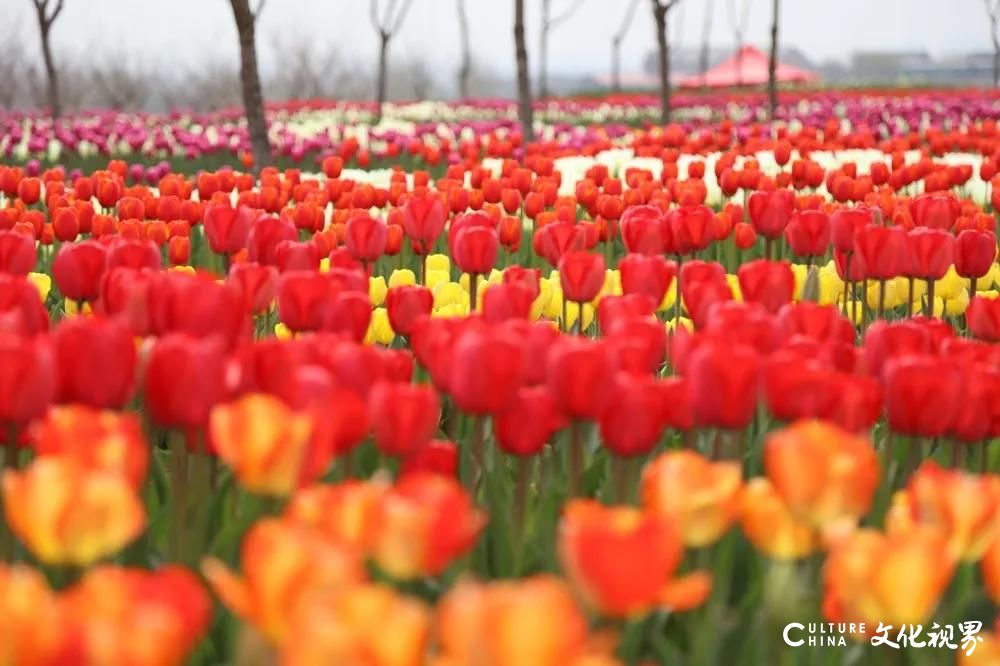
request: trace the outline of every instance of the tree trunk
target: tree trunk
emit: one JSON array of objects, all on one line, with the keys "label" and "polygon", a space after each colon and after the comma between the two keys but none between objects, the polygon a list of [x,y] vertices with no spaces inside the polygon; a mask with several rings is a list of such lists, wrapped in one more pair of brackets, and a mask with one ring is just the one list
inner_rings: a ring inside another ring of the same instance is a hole
[{"label": "tree trunk", "polygon": [[50,34],[51,24],[46,25],[44,23],[40,26],[41,30],[41,40],[44,64],[46,72],[48,85],[47,94],[50,111],[53,120],[61,116],[62,111],[59,91],[57,70],[56,70],[52,54],[49,36]]},{"label": "tree trunk", "polygon": [[458,75],[458,90],[460,98],[464,100],[469,99],[469,80],[471,73],[471,61],[469,31],[468,23],[464,0],[456,0],[460,31],[460,38],[462,54],[462,59]]},{"label": "tree trunk", "polygon": [[998,17],[991,14],[990,20],[991,28],[991,33],[993,44],[993,60],[992,65],[993,83],[994,87],[1000,86],[1000,38],[997,34],[997,29]]},{"label": "tree trunk", "polygon": [[621,94],[620,67],[620,54],[621,40],[617,38],[612,40],[611,77],[611,87],[614,94]]},{"label": "tree trunk", "polygon": [[702,85],[705,86],[705,76],[709,67],[709,45],[712,21],[713,5],[713,0],[708,0],[706,6],[703,26],[701,47],[699,57],[699,71]]},{"label": "tree trunk", "polygon": [[239,36],[241,60],[240,72],[243,102],[254,159],[255,168],[259,169],[274,164],[269,142],[256,54],[254,16],[249,7],[249,0],[230,0]]},{"label": "tree trunk", "polygon": [[776,74],[778,51],[778,40],[779,22],[780,0],[773,0],[771,34],[771,43],[768,73],[769,113],[769,118],[773,122],[775,118],[777,107],[777,85]]},{"label": "tree trunk", "polygon": [[527,52],[525,44],[524,15],[524,0],[514,0],[515,9],[514,35],[518,84],[518,112],[520,123],[522,127],[522,135],[525,142],[534,141],[532,101]]},{"label": "tree trunk", "polygon": [[670,122],[671,115],[670,100],[670,67],[669,48],[667,38],[667,8],[660,5],[658,0],[652,0],[653,6],[653,13],[657,34],[660,86],[661,123],[666,124]]},{"label": "tree trunk", "polygon": [[538,85],[538,98],[543,99],[548,96],[547,67],[547,46],[550,27],[549,12],[550,14],[550,0],[542,0],[542,6],[541,29],[539,35],[539,62]]},{"label": "tree trunk", "polygon": [[387,78],[387,57],[390,35],[383,31],[380,35],[379,58],[376,95],[376,114],[374,124],[378,124],[381,119],[386,96]]}]

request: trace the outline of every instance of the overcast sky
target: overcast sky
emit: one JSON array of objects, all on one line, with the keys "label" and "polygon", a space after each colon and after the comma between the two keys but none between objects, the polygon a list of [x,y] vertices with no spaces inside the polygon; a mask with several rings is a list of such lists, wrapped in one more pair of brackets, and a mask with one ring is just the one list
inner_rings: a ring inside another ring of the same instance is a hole
[{"label": "overcast sky", "polygon": [[[982,0],[782,0],[782,46],[797,46],[814,61],[845,59],[855,50],[928,50],[934,55],[990,49],[989,29]],[[52,33],[58,56],[88,57],[100,53],[135,53],[146,63],[180,61],[186,68],[207,58],[226,59],[236,65],[237,41],[228,0],[65,0],[65,9]],[[276,37],[336,43],[344,58],[367,66],[374,61],[378,42],[368,17],[369,0],[268,0],[258,25],[262,65],[266,70],[272,61],[271,49]],[[550,36],[550,73],[572,75],[603,74],[608,71],[610,37],[621,21],[628,0],[583,0],[582,7]],[[415,0],[391,51],[392,57],[421,58],[451,79],[459,52],[456,0]],[[713,6],[712,44],[725,48],[733,44],[733,26],[745,3],[749,2],[746,42],[764,47],[768,41],[771,0],[682,0],[671,16],[673,45],[698,46],[707,7]],[[514,0],[466,0],[475,59],[502,76],[513,76],[514,64],[511,31]],[[649,0],[641,0],[622,53],[622,74],[638,73],[645,55],[656,46]],[[0,14],[13,17],[26,39],[38,43],[31,0],[0,0]],[[539,0],[525,0],[530,49],[537,43]],[[551,0],[554,15],[574,0]]]}]

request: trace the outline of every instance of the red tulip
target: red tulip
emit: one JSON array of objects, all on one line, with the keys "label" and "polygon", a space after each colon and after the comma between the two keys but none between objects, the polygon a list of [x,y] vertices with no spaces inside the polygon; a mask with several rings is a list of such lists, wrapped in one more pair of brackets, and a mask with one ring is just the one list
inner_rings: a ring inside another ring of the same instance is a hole
[{"label": "red tulip", "polygon": [[246,247],[250,230],[256,218],[256,213],[245,205],[235,209],[227,205],[214,204],[206,206],[203,213],[203,224],[204,234],[212,251],[217,254],[233,254]]},{"label": "red tulip", "polygon": [[403,207],[403,226],[407,236],[414,242],[413,247],[416,254],[428,254],[443,231],[446,217],[446,211],[444,205],[438,197],[429,194],[424,196],[412,196],[407,199]]},{"label": "red tulip", "polygon": [[62,321],[54,330],[51,337],[57,363],[58,381],[58,401],[62,403],[77,403],[101,409],[122,409],[131,397],[136,377],[137,357],[133,334],[127,326],[114,320],[96,317],[73,317]]},{"label": "red tulip", "polygon": [[119,267],[138,269],[161,270],[162,259],[159,249],[154,242],[150,241],[117,239],[111,243],[107,258],[107,271]]},{"label": "red tulip", "polygon": [[321,329],[331,300],[342,290],[341,284],[326,275],[309,271],[292,271],[281,275],[277,285],[277,309],[280,320],[293,332],[317,331]]},{"label": "red tulip", "polygon": [[747,346],[725,344],[713,341],[696,349],[687,362],[685,372],[690,389],[695,422],[700,426],[733,429],[744,429],[752,420],[757,404],[759,355]]},{"label": "red tulip", "polygon": [[661,396],[656,387],[657,380],[651,376],[638,377],[634,375],[621,373],[613,383],[614,389],[608,402],[600,417],[599,426],[603,445],[613,453],[619,456],[637,456],[650,452],[660,439],[664,425],[661,415]]},{"label": "red tulip", "polygon": [[433,308],[433,293],[428,289],[421,286],[404,285],[390,288],[386,293],[385,302],[391,328],[397,334],[408,337],[412,335],[414,325],[417,319],[430,315]]},{"label": "red tulip", "polygon": [[283,241],[294,241],[298,239],[298,233],[293,223],[287,220],[275,217],[266,216],[258,219],[253,223],[246,238],[247,257],[249,261],[268,266],[277,266],[277,247]]},{"label": "red tulip", "polygon": [[907,233],[912,259],[911,274],[915,277],[928,280],[938,280],[944,277],[948,269],[953,264],[955,245],[955,237],[948,231],[938,228],[917,228]]},{"label": "red tulip", "polygon": [[825,255],[831,243],[831,226],[829,217],[821,211],[809,210],[795,212],[784,230],[784,235],[787,243],[793,254],[802,257],[816,257]]},{"label": "red tulip", "polygon": [[519,339],[508,330],[497,327],[470,327],[458,337],[453,347],[451,370],[448,389],[458,407],[465,412],[477,415],[496,414],[505,408],[522,382],[522,353]]},{"label": "red tulip", "polygon": [[562,257],[567,251],[582,250],[585,245],[585,233],[582,227],[572,222],[559,222],[549,223],[537,231],[533,239],[533,246],[537,254],[542,257],[553,267],[558,265]]},{"label": "red tulip", "polygon": [[383,221],[365,213],[361,213],[350,218],[347,222],[345,228],[345,243],[352,256],[362,262],[373,262],[379,258],[385,250],[387,239],[387,227]]},{"label": "red tulip", "polygon": [[632,254],[624,256],[619,263],[619,268],[622,290],[624,294],[640,294],[649,298],[654,310],[661,304],[677,273],[676,263],[665,260],[662,256],[654,255],[645,256],[640,254]]},{"label": "red tulip", "polygon": [[517,264],[514,264],[504,269],[502,279],[503,284],[517,284],[526,287],[531,295],[532,301],[537,298],[540,292],[540,288],[541,270],[536,268],[526,268]]},{"label": "red tulip", "polygon": [[89,240],[63,245],[59,250],[52,264],[52,276],[61,294],[66,298],[76,301],[96,301],[100,293],[101,280],[105,271],[107,260],[107,248],[97,241]]},{"label": "red tulip", "polygon": [[875,225],[868,225],[856,230],[854,245],[856,256],[864,264],[867,277],[878,280],[888,280],[902,275],[904,267],[910,263],[908,254],[910,250],[905,231],[898,227],[887,227]]},{"label": "red tulip", "polygon": [[673,210],[669,216],[670,234],[669,251],[675,254],[688,254],[702,250],[708,247],[714,238],[712,233],[713,215],[711,208],[703,206],[686,206]]},{"label": "red tulip", "polygon": [[559,275],[564,299],[578,303],[588,302],[596,298],[604,284],[606,267],[603,255],[580,250],[568,252],[561,257],[559,264]]},{"label": "red tulip", "polygon": [[483,295],[482,314],[485,321],[489,323],[498,323],[510,319],[528,319],[535,297],[528,286],[522,283],[510,282],[491,286]]},{"label": "red tulip", "polygon": [[473,275],[482,275],[487,274],[495,267],[499,246],[499,238],[496,230],[489,226],[469,226],[459,230],[451,243],[451,254],[454,261],[461,271]]},{"label": "red tulip", "polygon": [[80,224],[77,211],[74,207],[66,206],[55,209],[51,216],[51,225],[55,239],[61,242],[69,242],[75,240],[80,232]]},{"label": "red tulip", "polygon": [[622,240],[628,252],[649,255],[660,255],[665,249],[668,243],[664,236],[669,234],[669,225],[664,219],[663,213],[658,207],[650,205],[641,205],[627,208],[621,217],[620,226]]},{"label": "red tulip", "polygon": [[870,225],[873,219],[871,211],[865,208],[854,208],[852,209],[841,209],[834,212],[830,217],[831,237],[835,249],[843,253],[853,252],[855,248],[855,235],[858,230]]},{"label": "red tulip", "polygon": [[493,416],[493,427],[498,446],[504,451],[512,455],[527,456],[539,454],[555,432],[563,427],[563,422],[551,395],[544,386],[518,388],[505,410]]},{"label": "red tulip", "polygon": [[932,352],[932,343],[929,331],[911,320],[892,323],[880,321],[871,325],[865,333],[864,345],[863,349],[868,372],[875,377],[881,376],[883,368],[887,362],[895,358],[916,354],[920,355]]},{"label": "red tulip", "polygon": [[251,262],[241,262],[232,265],[229,272],[228,281],[236,285],[243,296],[244,309],[254,315],[261,314],[268,311],[276,295],[278,276],[278,270],[272,266],[267,266]]},{"label": "red tulip", "polygon": [[160,426],[195,431],[204,430],[213,406],[225,399],[226,357],[218,339],[199,339],[183,334],[169,334],[157,340],[153,346],[146,364],[144,378],[144,400],[152,421]]},{"label": "red tulip", "polygon": [[150,280],[147,290],[149,321],[152,334],[183,333],[199,338],[218,337],[225,348],[230,349],[240,338],[250,336],[249,320],[242,293],[236,286],[227,282],[219,283],[208,276],[169,272],[154,275]]},{"label": "red tulip", "polygon": [[0,424],[21,425],[44,415],[55,395],[55,359],[48,341],[45,337],[33,338],[20,337],[0,331]]},{"label": "red tulip", "polygon": [[615,359],[609,344],[602,340],[594,341],[574,336],[564,336],[552,345],[546,365],[547,386],[559,410],[569,418],[588,420],[597,420],[609,402],[614,388],[613,377],[617,369]]},{"label": "red tulip", "polygon": [[615,354],[618,368],[622,371],[641,376],[649,376],[658,372],[663,363],[668,341],[666,330],[662,324],[654,318],[647,316],[624,316],[613,320],[609,327],[602,329]]},{"label": "red tulip", "polygon": [[36,253],[35,240],[31,236],[12,230],[7,231],[0,231],[0,273],[6,273],[16,275],[25,275],[33,270],[36,262]]},{"label": "red tulip", "polygon": [[977,296],[971,300],[965,313],[967,325],[972,335],[981,340],[992,342],[1000,342],[1000,298],[985,298]]},{"label": "red tulip", "polygon": [[960,205],[954,197],[948,195],[924,194],[910,202],[910,211],[915,224],[919,227],[941,230],[950,230],[960,213]]},{"label": "red tulip", "polygon": [[788,262],[772,261],[762,259],[753,261],[740,265],[737,274],[742,295],[745,302],[758,303],[771,313],[775,313],[783,306],[793,300],[795,286],[794,275]]},{"label": "red tulip", "polygon": [[992,430],[994,396],[1000,395],[1000,371],[983,363],[969,363],[961,367],[960,395],[956,408],[955,417],[949,427],[949,433],[961,442],[972,443],[979,442],[988,438]]},{"label": "red tulip", "polygon": [[314,243],[285,240],[278,243],[275,248],[275,264],[280,272],[283,273],[294,270],[299,271],[319,271],[321,257]]},{"label": "red tulip", "polygon": [[788,189],[778,189],[771,191],[757,191],[750,195],[747,203],[749,215],[753,226],[757,233],[772,241],[779,238],[790,220],[794,207],[795,199],[793,191]]},{"label": "red tulip", "polygon": [[457,474],[458,466],[458,449],[454,443],[446,440],[432,440],[403,459],[400,471],[400,478],[423,473],[427,473],[454,478]]},{"label": "red tulip", "polygon": [[957,274],[967,278],[981,278],[989,272],[997,255],[997,248],[996,237],[992,231],[983,231],[968,229],[958,234],[955,245],[954,263]]},{"label": "red tulip", "polygon": [[383,454],[395,456],[407,456],[417,451],[431,440],[438,424],[440,408],[437,393],[429,386],[389,382],[381,382],[372,389],[369,398],[369,415],[376,445]]},{"label": "red tulip", "polygon": [[821,305],[808,301],[803,301],[798,303],[788,304],[779,311],[778,322],[782,333],[786,339],[799,336],[820,342],[830,341],[854,345],[855,329],[850,321],[840,313],[835,305]]},{"label": "red tulip", "polygon": [[888,361],[883,372],[883,381],[886,413],[890,428],[895,432],[911,436],[938,437],[946,433],[954,419],[961,395],[962,376],[950,360],[927,355],[921,356],[910,355]]},{"label": "red tulip", "polygon": [[49,315],[41,301],[36,287],[26,277],[10,275],[0,272],[0,331],[11,332],[26,336],[33,336],[49,329]]},{"label": "red tulip", "polygon": [[713,334],[716,340],[731,340],[753,348],[762,354],[769,354],[779,346],[781,334],[775,317],[759,305],[751,303],[742,303],[734,301],[725,301],[717,304],[710,308],[700,328],[707,333]]},{"label": "red tulip", "polygon": [[320,330],[332,333],[342,333],[359,343],[363,341],[370,324],[372,313],[372,307],[369,294],[357,291],[339,291],[331,294],[327,300],[323,309]]}]

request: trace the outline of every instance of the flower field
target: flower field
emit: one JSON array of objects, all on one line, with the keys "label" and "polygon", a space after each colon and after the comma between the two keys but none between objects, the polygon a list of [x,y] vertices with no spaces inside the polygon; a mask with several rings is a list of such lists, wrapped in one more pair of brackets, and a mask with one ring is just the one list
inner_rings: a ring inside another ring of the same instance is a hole
[{"label": "flower field", "polygon": [[[54,122],[39,113],[0,113],[0,416],[3,468],[0,480],[0,664],[242,664],[396,666],[600,666],[616,664],[1000,664],[1000,449],[1000,288],[995,209],[1000,206],[1000,100],[986,91],[783,92],[776,123],[768,124],[762,95],[678,95],[673,125],[655,124],[656,101],[635,95],[537,104],[537,141],[522,141],[513,106],[505,102],[391,104],[376,126],[364,104],[302,104],[269,107],[270,139],[280,166],[255,170],[240,114],[154,115],[83,112]],[[821,626],[829,635],[804,650],[794,639]]]}]

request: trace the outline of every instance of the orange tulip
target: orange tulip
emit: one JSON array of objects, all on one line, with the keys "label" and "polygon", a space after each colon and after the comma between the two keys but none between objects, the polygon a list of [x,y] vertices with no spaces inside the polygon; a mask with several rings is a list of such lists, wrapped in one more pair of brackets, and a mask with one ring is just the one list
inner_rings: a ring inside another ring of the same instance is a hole
[{"label": "orange tulip", "polygon": [[0,659],[5,664],[55,664],[65,638],[66,626],[56,598],[42,574],[24,565],[8,566],[0,563]]},{"label": "orange tulip", "polygon": [[417,473],[405,476],[383,496],[378,509],[376,523],[378,527],[373,546],[373,557],[379,567],[392,577],[405,580],[427,575],[439,575],[456,558],[470,550],[485,522],[485,515],[477,509],[461,486],[453,478],[427,473]]},{"label": "orange tulip", "polygon": [[34,433],[34,449],[39,456],[62,455],[71,457],[86,468],[122,473],[134,488],[140,488],[145,478],[149,461],[149,446],[142,434],[138,420],[134,414],[98,410],[82,405],[67,405],[52,408]]},{"label": "orange tulip", "polygon": [[291,619],[299,608],[312,599],[336,592],[366,579],[360,556],[348,547],[339,545],[304,527],[276,519],[264,519],[254,524],[244,538],[241,550],[242,578],[233,573],[223,562],[210,557],[203,561],[202,570],[212,589],[227,608],[253,626],[270,640],[279,643],[287,636]]},{"label": "orange tulip", "polygon": [[982,557],[981,563],[981,567],[984,585],[990,597],[994,603],[1000,605],[1000,539],[997,539],[987,548]]},{"label": "orange tulip", "polygon": [[593,500],[573,500],[565,506],[559,529],[559,551],[564,570],[587,604],[604,614],[617,617],[641,615],[655,607],[664,606],[676,610],[686,610],[701,604],[710,592],[711,580],[705,572],[696,572],[680,579],[672,578],[683,557],[683,548],[678,531],[670,518],[630,507],[606,507]]},{"label": "orange tulip", "polygon": [[818,546],[818,535],[810,525],[794,517],[767,478],[759,477],[748,481],[741,494],[740,505],[740,523],[745,536],[756,548],[772,558],[780,560],[791,560],[803,558],[813,553]]},{"label": "orange tulip", "polygon": [[180,567],[168,566],[154,572],[105,565],[88,571],[77,585],[68,590],[60,600],[67,622],[79,640],[77,648],[85,655],[82,662],[90,664],[122,664],[130,666],[163,666],[186,663],[187,656],[207,630],[212,613],[211,599],[194,574]]},{"label": "orange tulip", "polygon": [[7,470],[2,477],[3,506],[11,530],[39,560],[49,564],[67,564],[85,566],[119,551],[143,531],[145,523],[144,507],[135,490],[121,474],[99,470],[89,470],[70,458],[62,456],[38,458],[23,471]]},{"label": "orange tulip", "polygon": [[388,489],[387,484],[380,480],[358,481],[352,480],[333,485],[317,485],[306,488],[296,493],[290,501],[285,513],[286,517],[315,529],[336,541],[350,546],[363,553],[370,553],[378,527],[377,522],[380,502]]},{"label": "orange tulip", "polygon": [[819,421],[801,421],[768,436],[764,451],[764,467],[773,487],[795,517],[805,521],[831,536],[850,529],[869,511],[879,480],[879,465],[875,451],[868,439],[854,435],[830,423]]},{"label": "orange tulip", "polygon": [[824,617],[833,622],[866,622],[872,630],[881,622],[889,625],[922,624],[929,618],[950,581],[954,568],[954,561],[947,558],[945,537],[937,530],[917,529],[904,535],[886,535],[870,529],[860,529],[835,543],[824,566],[823,573],[825,593],[823,608]]},{"label": "orange tulip", "polygon": [[281,651],[279,663],[283,666],[311,666],[315,664],[335,664],[377,666],[419,666],[425,663],[425,655],[430,634],[431,612],[422,602],[401,595],[390,587],[379,585],[357,585],[339,594],[317,600],[304,606],[293,627],[294,638],[286,641]]},{"label": "orange tulip", "polygon": [[454,586],[440,602],[438,607],[437,626],[442,666],[519,666],[529,664],[536,666],[560,666],[578,663],[588,652],[587,620],[576,604],[570,591],[563,582],[553,577],[543,575],[522,580],[482,583],[463,581]]},{"label": "orange tulip", "polygon": [[210,433],[220,459],[233,469],[234,474],[241,484],[251,491],[262,495],[287,496],[302,483],[315,480],[323,471],[330,456],[312,445],[312,423],[309,417],[294,412],[276,397],[265,394],[249,394],[232,403],[222,404],[213,408],[210,419]]},{"label": "orange tulip", "polygon": [[974,562],[982,557],[988,546],[1000,536],[1000,478],[990,475],[974,475],[963,471],[943,469],[931,460],[921,466],[910,478],[905,490],[894,495],[892,506],[886,518],[886,529],[891,533],[908,532],[916,526],[939,528],[947,536],[950,555],[968,562]]},{"label": "orange tulip", "polygon": [[714,543],[729,529],[737,515],[739,495],[742,483],[740,465],[732,462],[711,463],[699,454],[688,449],[664,453],[646,466],[642,478],[641,493],[643,506],[649,510],[671,517],[680,530],[683,543],[689,547],[702,547]]}]

